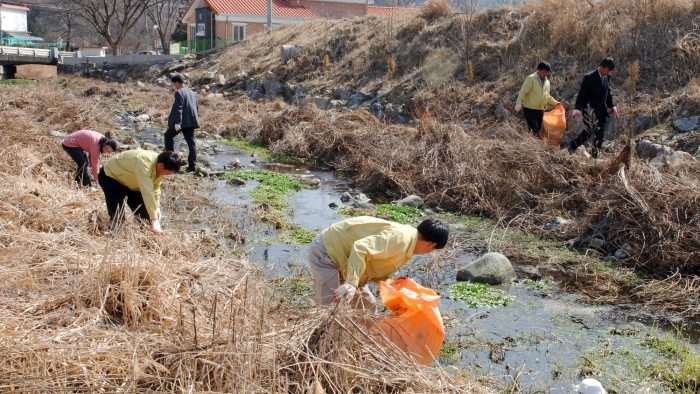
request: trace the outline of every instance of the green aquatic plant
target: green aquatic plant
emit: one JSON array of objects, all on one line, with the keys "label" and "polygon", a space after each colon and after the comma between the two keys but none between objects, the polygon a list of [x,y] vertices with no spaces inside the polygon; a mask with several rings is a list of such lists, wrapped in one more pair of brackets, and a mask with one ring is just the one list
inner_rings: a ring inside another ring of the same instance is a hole
[{"label": "green aquatic plant", "polygon": [[452,299],[462,301],[468,304],[470,308],[484,307],[491,308],[506,306],[517,299],[513,296],[506,295],[504,290],[493,287],[487,284],[467,282],[457,282],[449,287],[450,294]]}]

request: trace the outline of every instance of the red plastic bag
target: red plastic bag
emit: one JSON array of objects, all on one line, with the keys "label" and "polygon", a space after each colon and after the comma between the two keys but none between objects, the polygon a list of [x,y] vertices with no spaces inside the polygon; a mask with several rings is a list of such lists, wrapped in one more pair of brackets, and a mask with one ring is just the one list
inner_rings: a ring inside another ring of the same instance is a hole
[{"label": "red plastic bag", "polygon": [[565,110],[563,106],[556,106],[554,110],[544,113],[541,137],[546,140],[553,146],[560,147],[561,139],[567,128]]},{"label": "red plastic bag", "polygon": [[379,320],[378,324],[389,340],[408,353],[418,362],[428,366],[437,356],[445,336],[444,325],[438,307],[440,296],[430,289],[420,286],[410,279],[390,279],[379,283],[382,300],[385,306],[394,312],[394,316]]}]

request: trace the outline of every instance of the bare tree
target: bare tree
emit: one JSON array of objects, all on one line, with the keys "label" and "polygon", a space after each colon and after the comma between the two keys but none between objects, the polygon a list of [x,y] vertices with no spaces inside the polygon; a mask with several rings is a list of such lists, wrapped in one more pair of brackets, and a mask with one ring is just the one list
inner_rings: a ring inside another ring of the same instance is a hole
[{"label": "bare tree", "polygon": [[78,12],[80,12],[76,6],[70,1],[64,0],[59,3],[54,15],[54,19],[58,22],[57,26],[61,26],[59,31],[58,31],[61,36],[65,36],[66,51],[69,51],[71,43],[78,30],[82,28],[82,26],[79,22]]},{"label": "bare tree", "polygon": [[171,34],[177,25],[184,8],[188,5],[188,1],[184,0],[153,0],[150,5],[146,9],[147,14],[157,28],[156,29],[161,42],[164,54],[170,54],[170,50]]},{"label": "bare tree", "polygon": [[114,55],[120,55],[122,45],[127,34],[138,22],[151,2],[153,0],[64,0],[70,3],[79,10],[78,16],[88,22],[97,33],[104,38],[112,48]]}]

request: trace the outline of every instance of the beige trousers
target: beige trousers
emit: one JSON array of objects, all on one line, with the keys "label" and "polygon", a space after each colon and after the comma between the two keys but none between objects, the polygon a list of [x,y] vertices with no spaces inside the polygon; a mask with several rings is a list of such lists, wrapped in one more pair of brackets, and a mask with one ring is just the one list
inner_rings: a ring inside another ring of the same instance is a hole
[{"label": "beige trousers", "polygon": [[[308,253],[309,265],[313,276],[315,287],[315,301],[317,306],[332,304],[334,292],[344,281],[340,276],[338,267],[331,259],[327,253],[320,234],[310,244]],[[356,309],[366,309],[376,313],[376,299],[369,289],[367,285],[363,285],[351,302],[352,307]]]}]

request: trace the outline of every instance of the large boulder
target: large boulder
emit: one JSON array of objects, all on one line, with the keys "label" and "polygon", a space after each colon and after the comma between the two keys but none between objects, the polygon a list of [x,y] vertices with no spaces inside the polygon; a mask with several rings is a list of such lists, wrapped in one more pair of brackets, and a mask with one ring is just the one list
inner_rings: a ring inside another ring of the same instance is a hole
[{"label": "large boulder", "polygon": [[263,86],[266,94],[270,95],[274,95],[275,94],[282,89],[282,85],[277,80],[271,79],[265,79],[263,82]]},{"label": "large boulder", "polygon": [[406,206],[418,209],[422,207],[423,206],[423,202],[421,198],[415,195],[410,195],[396,202],[397,207],[398,206]]},{"label": "large boulder", "polygon": [[501,254],[496,252],[492,252],[486,254],[457,271],[457,281],[466,281],[489,284],[491,285],[507,283],[517,278],[517,276],[508,258]]},{"label": "large boulder", "polygon": [[700,130],[700,116],[693,116],[693,117],[677,119],[673,124],[675,129],[681,132],[688,132],[693,131]]}]

